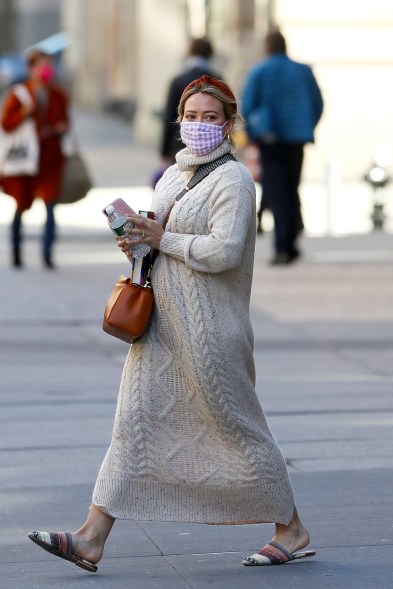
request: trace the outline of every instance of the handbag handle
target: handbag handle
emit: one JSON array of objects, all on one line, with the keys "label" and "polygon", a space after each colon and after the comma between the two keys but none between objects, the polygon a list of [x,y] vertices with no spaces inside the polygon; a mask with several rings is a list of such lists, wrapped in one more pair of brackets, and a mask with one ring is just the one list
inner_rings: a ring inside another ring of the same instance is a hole
[{"label": "handbag handle", "polygon": [[11,89],[14,94],[22,104],[23,106],[27,106],[28,107],[33,104],[34,101],[30,93],[24,84],[17,84]]},{"label": "handbag handle", "polygon": [[80,154],[79,140],[75,130],[72,125],[63,137],[65,148],[66,153],[74,155],[75,154]]}]

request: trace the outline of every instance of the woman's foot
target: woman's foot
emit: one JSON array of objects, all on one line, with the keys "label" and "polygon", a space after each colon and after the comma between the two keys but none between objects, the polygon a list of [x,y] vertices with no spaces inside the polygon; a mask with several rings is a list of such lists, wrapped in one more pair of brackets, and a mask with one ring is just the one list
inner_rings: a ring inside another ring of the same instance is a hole
[{"label": "woman's foot", "polygon": [[87,519],[80,529],[73,533],[67,532],[34,532],[28,535],[30,539],[42,548],[53,554],[71,562],[80,567],[91,572],[96,572],[97,568],[96,565],[102,558],[105,543],[115,520],[93,504],[89,512]]},{"label": "woman's foot", "polygon": [[21,255],[20,248],[15,248],[13,249],[12,262],[12,266],[15,268],[21,268],[23,267],[23,263]]},{"label": "woman's foot", "polygon": [[100,538],[96,536],[87,536],[87,534],[83,534],[79,532],[72,532],[72,539],[74,550],[74,552],[80,556],[84,559],[96,564],[102,559],[103,551],[104,547]]},{"label": "woman's foot", "polygon": [[79,553],[75,547],[72,534],[69,532],[48,532],[36,531],[28,534],[28,537],[36,544],[48,552],[63,559],[71,562],[77,566],[91,572],[97,572],[97,567],[95,562],[84,556],[86,555]]},{"label": "woman's foot", "polygon": [[288,526],[281,524],[276,524],[276,531],[271,541],[258,552],[243,560],[243,564],[247,566],[282,564],[289,561],[315,555],[314,551],[299,552],[310,543],[310,537],[308,531],[303,525],[299,517],[295,507],[292,519]]},{"label": "woman's foot", "polygon": [[291,523],[289,526],[277,525],[276,528],[276,533],[271,540],[282,546],[291,554],[304,548],[310,543],[310,537],[307,530],[299,520],[297,525]]},{"label": "woman's foot", "polygon": [[110,516],[93,504],[90,509],[87,519],[80,529],[72,533],[72,539],[75,552],[84,558],[94,563],[98,563],[101,559],[103,554],[105,543],[114,523],[115,519]]},{"label": "woman's foot", "polygon": [[44,254],[43,259],[43,263],[46,268],[50,270],[55,270],[56,268],[54,263],[52,259],[52,256],[48,254]]}]

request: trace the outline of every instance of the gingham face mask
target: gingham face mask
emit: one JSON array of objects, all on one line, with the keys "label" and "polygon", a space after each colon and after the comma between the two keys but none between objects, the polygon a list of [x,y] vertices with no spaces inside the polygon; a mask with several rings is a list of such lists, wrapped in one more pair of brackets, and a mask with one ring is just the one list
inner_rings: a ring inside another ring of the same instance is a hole
[{"label": "gingham face mask", "polygon": [[181,138],[183,142],[194,155],[205,155],[209,153],[223,142],[223,129],[226,124],[225,122],[223,126],[218,125],[192,121],[186,121],[181,123]]}]

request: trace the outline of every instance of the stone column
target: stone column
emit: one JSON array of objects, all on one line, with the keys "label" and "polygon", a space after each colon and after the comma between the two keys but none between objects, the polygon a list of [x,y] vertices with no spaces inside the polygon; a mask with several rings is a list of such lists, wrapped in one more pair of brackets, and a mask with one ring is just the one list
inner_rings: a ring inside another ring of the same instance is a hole
[{"label": "stone column", "polygon": [[209,0],[209,13],[208,32],[212,39],[219,55],[220,68],[225,78],[233,88],[236,94],[240,94],[246,73],[251,65],[260,59],[262,50],[262,39],[267,30],[269,17],[269,2],[265,0],[227,0],[224,4],[216,0]]},{"label": "stone column", "polygon": [[136,49],[137,85],[137,110],[134,129],[136,138],[143,143],[154,143],[158,145],[161,132],[161,120],[158,115],[163,109],[170,80],[182,67],[182,63],[187,47],[186,22],[186,5],[184,0],[139,0],[137,11],[137,24],[138,22]]}]

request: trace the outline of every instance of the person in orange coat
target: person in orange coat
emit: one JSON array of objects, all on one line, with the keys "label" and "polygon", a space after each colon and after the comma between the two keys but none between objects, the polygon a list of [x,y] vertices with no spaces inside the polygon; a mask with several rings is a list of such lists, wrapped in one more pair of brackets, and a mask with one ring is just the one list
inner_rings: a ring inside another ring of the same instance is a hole
[{"label": "person in orange coat", "polygon": [[68,99],[63,89],[53,84],[55,72],[52,57],[39,50],[34,49],[27,56],[29,78],[24,84],[32,98],[32,103],[28,106],[22,103],[11,87],[5,99],[1,119],[2,128],[6,132],[12,132],[29,116],[35,121],[39,143],[39,160],[38,173],[34,175],[2,176],[1,181],[3,191],[16,199],[16,211],[11,227],[11,235],[13,262],[14,267],[23,267],[21,251],[22,233],[22,214],[31,207],[35,197],[42,197],[46,206],[47,216],[43,234],[42,252],[44,266],[53,269],[52,248],[55,238],[55,227],[54,206],[61,187],[64,159],[61,146],[61,138],[69,128]]}]

